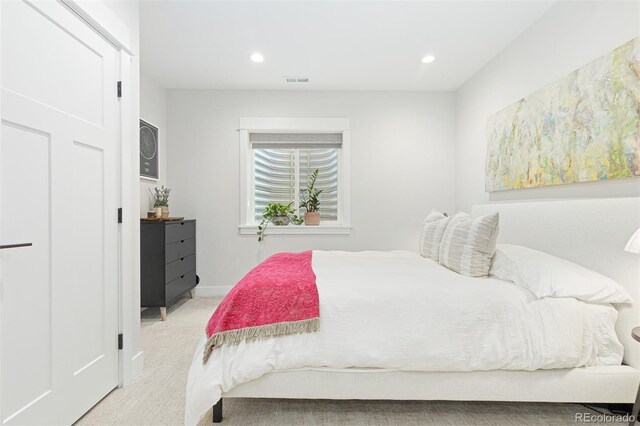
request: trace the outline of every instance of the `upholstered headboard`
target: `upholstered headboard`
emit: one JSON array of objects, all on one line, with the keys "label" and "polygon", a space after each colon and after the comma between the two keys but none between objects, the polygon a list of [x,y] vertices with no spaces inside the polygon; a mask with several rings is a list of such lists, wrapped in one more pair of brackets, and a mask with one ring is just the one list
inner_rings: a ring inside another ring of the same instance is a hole
[{"label": "upholstered headboard", "polygon": [[514,202],[477,205],[471,209],[474,216],[495,212],[500,212],[500,230],[498,242],[523,245],[561,257],[599,272],[614,279],[625,287],[633,299],[635,303],[616,305],[619,313],[616,330],[625,350],[624,363],[640,370],[640,343],[634,341],[631,336],[631,329],[640,325],[640,255],[625,252],[624,247],[629,238],[640,226],[640,198],[612,198],[610,199],[586,199],[551,201]]}]

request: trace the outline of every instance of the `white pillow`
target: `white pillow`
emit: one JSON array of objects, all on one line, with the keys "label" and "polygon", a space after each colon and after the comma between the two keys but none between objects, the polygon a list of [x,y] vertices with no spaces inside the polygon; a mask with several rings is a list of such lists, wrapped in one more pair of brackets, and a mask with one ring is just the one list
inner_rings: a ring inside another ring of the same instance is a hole
[{"label": "white pillow", "polygon": [[444,266],[462,275],[473,277],[484,277],[488,275],[496,246],[496,241],[499,230],[499,214],[495,213],[474,218],[463,212],[459,212],[450,220],[442,237],[439,254],[439,263]]},{"label": "white pillow", "polygon": [[444,213],[432,210],[423,222],[420,240],[420,254],[437,262],[439,258],[439,251],[442,238],[450,218]]},{"label": "white pillow", "polygon": [[489,275],[512,282],[529,290],[539,298],[548,297],[572,297],[588,302],[623,303],[632,301],[626,290],[619,284],[610,278],[601,274],[566,260],[536,250],[521,246],[506,244],[498,244]]}]

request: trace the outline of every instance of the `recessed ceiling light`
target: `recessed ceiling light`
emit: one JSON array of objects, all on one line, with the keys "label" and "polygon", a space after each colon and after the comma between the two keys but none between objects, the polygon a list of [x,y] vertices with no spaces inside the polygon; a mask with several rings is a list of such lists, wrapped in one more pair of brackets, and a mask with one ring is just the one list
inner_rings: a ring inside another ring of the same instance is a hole
[{"label": "recessed ceiling light", "polygon": [[427,55],[423,57],[421,61],[422,63],[426,64],[434,62],[436,58],[432,55]]},{"label": "recessed ceiling light", "polygon": [[258,53],[253,53],[250,57],[251,61],[255,63],[260,63],[264,61],[264,58],[262,54]]}]

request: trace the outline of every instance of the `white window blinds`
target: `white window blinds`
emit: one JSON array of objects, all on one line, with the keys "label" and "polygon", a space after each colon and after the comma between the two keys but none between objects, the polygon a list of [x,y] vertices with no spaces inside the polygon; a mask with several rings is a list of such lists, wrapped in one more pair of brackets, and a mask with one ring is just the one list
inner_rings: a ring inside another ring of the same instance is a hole
[{"label": "white window blinds", "polygon": [[261,147],[267,148],[290,147],[297,147],[316,148],[321,147],[325,148],[332,147],[339,148],[342,144],[342,133],[251,133],[248,138],[254,148]]},{"label": "white window blinds", "polygon": [[316,187],[321,190],[319,211],[322,220],[327,221],[338,221],[338,149],[334,148],[314,148],[312,149],[299,149],[300,184],[301,188],[306,188],[309,177],[311,176],[315,169],[319,170],[318,177],[316,181]]},{"label": "white window blinds", "polygon": [[261,148],[259,149],[254,149],[254,192],[255,220],[258,221],[262,219],[262,214],[267,205],[271,203],[276,203],[287,204],[290,202],[295,202],[296,197],[295,190],[295,149],[275,149]]},{"label": "white window blinds", "polygon": [[[303,133],[299,134],[289,133],[282,134],[272,133],[253,133],[249,135],[253,152],[254,166],[254,217],[256,221],[261,220],[263,211],[269,203],[275,202],[285,204],[293,202],[293,206],[298,209],[300,201],[299,197],[301,188],[306,188],[309,177],[315,169],[319,170],[316,187],[323,190],[320,196],[320,214],[323,221],[338,222],[339,202],[338,190],[339,164],[339,151],[342,141],[342,133]],[[304,208],[299,214],[304,215]]]}]

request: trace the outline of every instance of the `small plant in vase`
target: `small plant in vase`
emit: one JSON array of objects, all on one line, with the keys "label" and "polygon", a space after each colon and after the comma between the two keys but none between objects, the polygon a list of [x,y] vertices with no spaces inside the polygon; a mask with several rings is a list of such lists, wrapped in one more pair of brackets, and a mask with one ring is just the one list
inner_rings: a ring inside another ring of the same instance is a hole
[{"label": "small plant in vase", "polygon": [[169,216],[169,211],[168,204],[169,196],[171,189],[167,188],[163,185],[161,188],[155,187],[154,191],[149,190],[153,199],[153,203],[157,218],[161,217],[166,218]]},{"label": "small plant in vase", "polygon": [[299,225],[303,223],[303,219],[298,217],[295,213],[295,211],[292,207],[293,202],[286,205],[277,203],[270,203],[265,209],[263,213],[263,218],[261,222],[258,226],[258,230],[257,234],[259,243],[264,240],[266,228],[270,222],[277,226],[284,226],[294,222],[295,225]]},{"label": "small plant in vase", "polygon": [[305,225],[319,225],[320,221],[319,205],[320,205],[319,197],[323,190],[318,190],[315,186],[319,171],[317,168],[309,178],[307,188],[302,190],[300,197],[302,201],[299,208],[305,208],[306,212],[304,216]]}]

